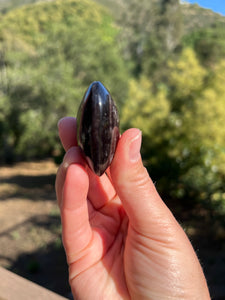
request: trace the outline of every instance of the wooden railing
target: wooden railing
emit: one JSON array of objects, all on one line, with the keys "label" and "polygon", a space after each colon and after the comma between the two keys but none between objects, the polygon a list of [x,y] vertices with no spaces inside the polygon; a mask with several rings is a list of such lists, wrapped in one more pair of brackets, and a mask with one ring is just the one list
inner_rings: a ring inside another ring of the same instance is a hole
[{"label": "wooden railing", "polygon": [[0,267],[0,300],[65,300],[67,299],[63,297],[44,288],[34,283],[15,274],[7,270]]}]

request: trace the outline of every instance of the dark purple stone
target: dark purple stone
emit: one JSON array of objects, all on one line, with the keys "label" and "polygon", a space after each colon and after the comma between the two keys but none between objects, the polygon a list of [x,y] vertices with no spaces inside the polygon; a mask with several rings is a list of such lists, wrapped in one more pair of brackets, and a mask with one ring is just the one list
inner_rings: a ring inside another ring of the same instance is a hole
[{"label": "dark purple stone", "polygon": [[113,159],[119,137],[119,118],[116,106],[110,94],[100,81],[96,81],[91,84],[87,90],[80,105],[77,116],[77,133],[78,143],[85,155],[89,166],[98,176],[102,175],[110,164]]}]

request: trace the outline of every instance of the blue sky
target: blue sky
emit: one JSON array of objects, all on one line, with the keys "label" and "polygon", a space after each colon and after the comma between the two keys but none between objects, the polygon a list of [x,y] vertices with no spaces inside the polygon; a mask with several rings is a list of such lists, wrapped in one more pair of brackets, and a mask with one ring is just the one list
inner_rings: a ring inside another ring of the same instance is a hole
[{"label": "blue sky", "polygon": [[185,2],[193,3],[197,3],[200,6],[206,8],[208,8],[225,16],[225,1],[223,0],[185,0]]}]

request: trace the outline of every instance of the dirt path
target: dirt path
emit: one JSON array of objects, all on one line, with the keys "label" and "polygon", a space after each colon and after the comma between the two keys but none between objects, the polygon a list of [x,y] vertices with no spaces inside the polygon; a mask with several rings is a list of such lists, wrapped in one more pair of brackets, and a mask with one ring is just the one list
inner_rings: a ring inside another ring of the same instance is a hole
[{"label": "dirt path", "polygon": [[0,167],[0,174],[0,265],[65,296],[70,292],[67,281],[67,269],[64,252],[62,246],[60,234],[61,230],[59,213],[56,201],[54,186],[55,176],[57,169],[56,165],[50,160],[45,161],[28,163],[19,163],[11,167]]}]

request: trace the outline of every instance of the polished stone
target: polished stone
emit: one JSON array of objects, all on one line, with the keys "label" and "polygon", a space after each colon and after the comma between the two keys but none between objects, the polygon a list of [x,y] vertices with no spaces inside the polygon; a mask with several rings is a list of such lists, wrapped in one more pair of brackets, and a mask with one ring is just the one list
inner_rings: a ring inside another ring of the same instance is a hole
[{"label": "polished stone", "polygon": [[112,161],[116,148],[119,137],[119,117],[117,108],[109,92],[100,81],[94,81],[88,88],[80,105],[77,116],[77,133],[78,143],[84,153],[89,166],[93,172],[100,176],[104,173]]}]

